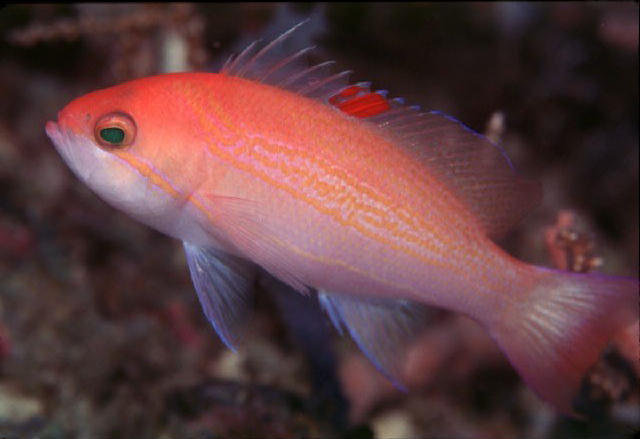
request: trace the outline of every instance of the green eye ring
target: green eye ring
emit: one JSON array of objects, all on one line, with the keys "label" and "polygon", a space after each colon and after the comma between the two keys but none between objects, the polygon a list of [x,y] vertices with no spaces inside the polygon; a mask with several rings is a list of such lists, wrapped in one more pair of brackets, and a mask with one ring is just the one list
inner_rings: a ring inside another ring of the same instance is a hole
[{"label": "green eye ring", "polygon": [[100,117],[95,124],[94,133],[96,142],[102,147],[106,149],[119,149],[131,145],[135,139],[136,133],[136,125],[132,117],[125,113],[121,112],[113,112]]}]

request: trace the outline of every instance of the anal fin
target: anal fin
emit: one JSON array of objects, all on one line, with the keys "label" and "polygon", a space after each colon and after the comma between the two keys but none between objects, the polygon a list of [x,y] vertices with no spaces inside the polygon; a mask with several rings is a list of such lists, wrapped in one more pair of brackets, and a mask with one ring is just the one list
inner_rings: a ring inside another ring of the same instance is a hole
[{"label": "anal fin", "polygon": [[384,375],[399,389],[407,390],[403,383],[402,364],[406,349],[420,332],[424,325],[426,314],[423,306],[404,300],[377,298],[361,298],[318,291],[318,298],[322,308],[326,311],[337,330],[342,334],[344,327],[361,350],[378,369]]}]

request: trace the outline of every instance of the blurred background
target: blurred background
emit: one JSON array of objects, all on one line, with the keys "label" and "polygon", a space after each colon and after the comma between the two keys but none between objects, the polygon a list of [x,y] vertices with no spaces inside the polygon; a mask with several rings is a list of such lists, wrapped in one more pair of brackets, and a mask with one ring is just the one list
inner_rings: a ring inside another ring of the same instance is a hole
[{"label": "blurred background", "polygon": [[216,71],[227,57],[258,38],[270,39],[306,18],[312,19],[295,37],[296,46],[318,45],[310,61],[334,59],[340,68],[353,70],[352,81],[367,81],[424,108],[441,110],[499,141],[523,174],[541,180],[545,191],[543,204],[500,244],[520,259],[540,264],[638,277],[638,3],[249,4],[149,4],[12,5],[0,8],[0,437],[120,438],[227,437],[396,438],[411,437],[484,438],[631,438],[640,428],[637,369],[624,358],[630,343],[608,351],[591,375],[583,397],[589,421],[560,417],[529,391],[479,326],[460,316],[434,311],[427,329],[410,354],[405,372],[412,391],[405,394],[394,390],[357,351],[350,341],[339,339],[312,301],[300,299],[265,279],[257,285],[255,309],[242,347],[236,355],[224,347],[202,314],[189,278],[181,244],[139,224],[104,203],[73,177],[44,134],[44,124],[74,97],[136,77],[178,70]]}]

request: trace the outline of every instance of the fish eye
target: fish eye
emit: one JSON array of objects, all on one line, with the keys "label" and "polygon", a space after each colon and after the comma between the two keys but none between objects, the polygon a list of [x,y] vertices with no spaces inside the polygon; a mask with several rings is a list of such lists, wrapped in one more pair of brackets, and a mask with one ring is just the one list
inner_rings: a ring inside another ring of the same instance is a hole
[{"label": "fish eye", "polygon": [[100,117],[95,124],[94,135],[96,140],[99,145],[107,149],[112,149],[125,147],[131,145],[135,139],[136,133],[136,126],[132,117],[126,113],[120,112],[113,112]]}]

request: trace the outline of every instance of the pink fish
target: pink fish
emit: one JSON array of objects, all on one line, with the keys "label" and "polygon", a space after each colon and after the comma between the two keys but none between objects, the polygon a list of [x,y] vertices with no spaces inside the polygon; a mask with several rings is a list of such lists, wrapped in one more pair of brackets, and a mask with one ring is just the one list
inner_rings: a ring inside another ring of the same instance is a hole
[{"label": "pink fish", "polygon": [[277,50],[298,25],[258,51],[253,44],[226,64],[220,73],[180,73],[143,78],[82,96],[66,106],[58,115],[58,122],[48,122],[45,130],[73,172],[107,202],[160,231],[183,242],[192,279],[206,315],[229,348],[236,344],[256,267],[260,267],[303,294],[314,293],[338,330],[346,329],[366,355],[397,384],[399,354],[417,328],[418,308],[426,304],[464,313],[483,325],[532,389],[563,412],[570,413],[584,373],[594,363],[610,338],[638,317],[638,280],[627,278],[577,274],[533,266],[514,259],[493,242],[536,205],[540,197],[539,185],[518,176],[500,148],[455,120],[437,112],[423,112],[381,92],[371,92],[368,83],[346,84],[347,72],[327,73],[327,63],[301,68],[298,62],[308,49],[279,56]]}]

